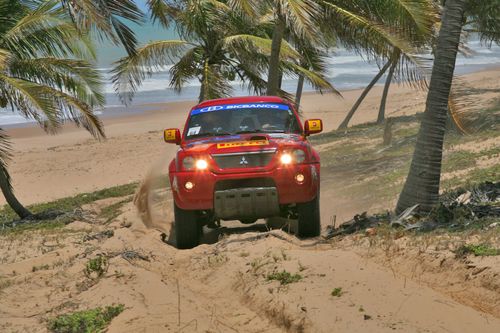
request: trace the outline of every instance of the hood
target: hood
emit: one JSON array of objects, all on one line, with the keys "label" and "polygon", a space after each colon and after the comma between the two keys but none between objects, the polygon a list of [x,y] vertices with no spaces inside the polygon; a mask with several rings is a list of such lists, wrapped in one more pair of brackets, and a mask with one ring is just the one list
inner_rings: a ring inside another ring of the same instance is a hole
[{"label": "hood", "polygon": [[246,151],[254,151],[283,148],[285,146],[298,146],[306,145],[301,135],[297,134],[283,133],[250,133],[248,134],[214,137],[205,138],[188,142],[182,146],[183,150],[187,153],[211,154],[230,153]]}]

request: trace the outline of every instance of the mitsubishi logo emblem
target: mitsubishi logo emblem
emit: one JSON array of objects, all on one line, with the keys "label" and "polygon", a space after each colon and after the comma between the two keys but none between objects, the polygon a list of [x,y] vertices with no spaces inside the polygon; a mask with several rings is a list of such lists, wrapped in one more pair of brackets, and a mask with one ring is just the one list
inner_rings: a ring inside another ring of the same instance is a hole
[{"label": "mitsubishi logo emblem", "polygon": [[248,160],[244,157],[246,156],[242,156],[240,161],[239,164],[243,166],[245,166],[249,164]]}]

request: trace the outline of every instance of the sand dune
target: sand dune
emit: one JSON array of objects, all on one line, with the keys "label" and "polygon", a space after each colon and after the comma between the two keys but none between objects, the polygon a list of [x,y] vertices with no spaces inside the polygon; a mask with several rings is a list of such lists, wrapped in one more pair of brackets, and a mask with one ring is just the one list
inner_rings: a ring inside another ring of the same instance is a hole
[{"label": "sand dune", "polygon": [[[467,262],[455,259],[450,251],[433,249],[435,244],[427,239],[428,247],[420,251],[408,251],[405,242],[415,240],[410,237],[396,240],[355,236],[328,242],[313,240],[301,241],[281,231],[255,233],[258,228],[241,234],[237,227],[218,235],[223,238],[215,244],[204,244],[192,250],[179,251],[160,240],[160,232],[144,227],[131,202],[125,206],[122,214],[109,225],[95,218],[93,214],[113,202],[108,200],[86,208],[91,222],[75,222],[65,227],[64,231],[45,231],[0,238],[2,252],[1,271],[0,332],[46,332],[47,321],[59,314],[114,304],[124,304],[126,310],[111,322],[108,332],[243,332],[424,332],[497,333],[500,328],[498,305],[498,256],[489,261],[470,258]],[[104,274],[98,278],[84,274],[86,262],[98,256],[108,257]],[[270,275],[285,271],[300,275],[295,282],[286,285],[269,279]],[[391,255],[384,251],[385,246],[372,245],[377,242],[392,241]],[[97,239],[98,233],[111,229],[114,233]],[[442,284],[444,277],[455,284]],[[341,292],[331,295],[337,287]],[[470,265],[475,267],[471,274]]]}]

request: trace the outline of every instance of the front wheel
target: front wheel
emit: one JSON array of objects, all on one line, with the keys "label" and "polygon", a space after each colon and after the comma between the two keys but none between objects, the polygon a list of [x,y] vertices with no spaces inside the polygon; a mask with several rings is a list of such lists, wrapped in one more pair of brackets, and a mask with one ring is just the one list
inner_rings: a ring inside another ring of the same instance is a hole
[{"label": "front wheel", "polygon": [[315,237],[320,235],[321,226],[320,217],[319,192],[315,199],[311,201],[305,203],[297,204],[298,220],[298,230],[297,235],[300,237]]},{"label": "front wheel", "polygon": [[202,227],[198,220],[197,212],[189,210],[184,210],[180,208],[174,203],[174,213],[175,221],[174,225],[176,245],[177,249],[190,249],[195,247],[199,245],[202,233]]}]

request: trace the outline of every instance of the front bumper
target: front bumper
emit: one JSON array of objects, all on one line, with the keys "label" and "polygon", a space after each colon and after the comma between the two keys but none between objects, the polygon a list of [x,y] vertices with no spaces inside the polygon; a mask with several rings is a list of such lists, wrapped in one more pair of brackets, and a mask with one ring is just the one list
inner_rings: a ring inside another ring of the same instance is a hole
[{"label": "front bumper", "polygon": [[[267,178],[273,181],[277,192],[279,205],[285,205],[299,203],[304,203],[313,200],[316,196],[319,189],[319,180],[320,174],[319,163],[312,164],[299,164],[276,168],[269,171],[242,173],[233,173],[218,174],[208,171],[178,172],[169,174],[173,194],[176,205],[181,209],[190,210],[214,210],[215,206],[214,196],[217,182],[228,180],[246,180],[254,178]],[[298,173],[304,175],[304,180],[300,184],[295,178]],[[190,189],[186,189],[185,184],[190,181],[194,186]]]},{"label": "front bumper", "polygon": [[215,191],[214,200],[214,208],[215,216],[224,220],[262,218],[275,216],[279,215],[280,210],[277,191],[275,187],[251,187],[247,188],[240,188],[227,190]]}]

